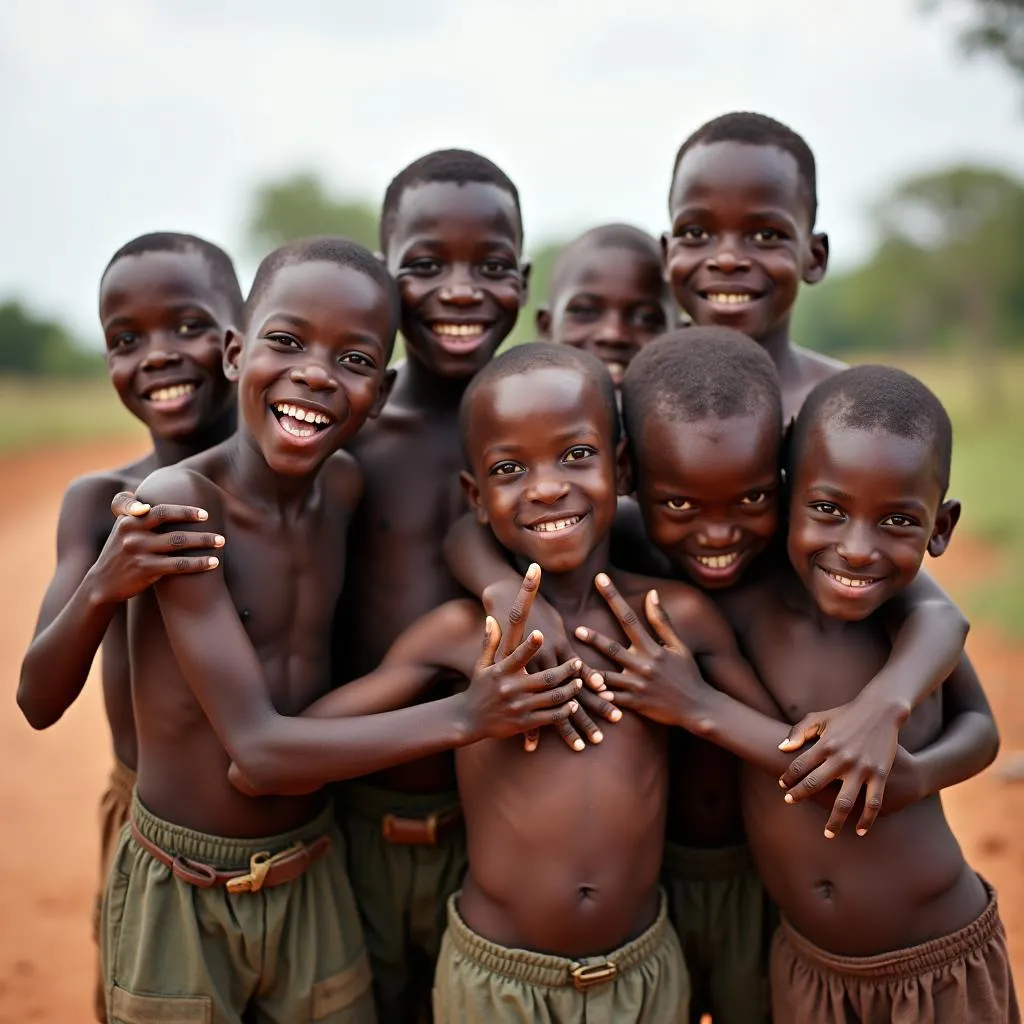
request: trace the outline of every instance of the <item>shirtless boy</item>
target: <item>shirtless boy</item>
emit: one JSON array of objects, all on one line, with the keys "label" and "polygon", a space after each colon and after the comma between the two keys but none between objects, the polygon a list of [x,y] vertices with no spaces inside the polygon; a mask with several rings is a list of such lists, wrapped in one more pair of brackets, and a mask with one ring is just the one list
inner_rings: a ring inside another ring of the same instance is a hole
[{"label": "shirtless boy", "polygon": [[[185,532],[157,533],[155,527],[177,522],[195,522],[201,510],[162,505],[151,509],[129,501],[114,510],[123,513],[111,529],[111,502],[120,492],[133,491],[146,475],[226,439],[235,427],[234,389],[221,372],[222,349],[226,331],[240,321],[242,298],[231,260],[220,248],[198,237],[175,233],[153,233],[132,240],[115,253],[101,277],[99,308],[111,380],[122,402],[149,430],[154,449],[138,460],[114,470],[91,474],[74,481],[65,494],[59,521],[57,568],[43,601],[34,637],[22,665],[18,702],[30,724],[41,729],[55,724],[80,693],[101,643],[104,698],[113,744],[114,766],[100,806],[101,864],[94,918],[94,939],[98,942],[100,900],[120,831],[127,820],[136,764],[136,740],[131,698],[125,602],[165,574],[210,571],[211,559],[195,552],[217,547],[217,538],[209,534]],[[106,1021],[106,1003],[102,979],[98,979],[95,1000],[96,1019]]]},{"label": "shirtless boy", "polygon": [[677,318],[672,297],[664,278],[658,240],[628,224],[607,224],[589,230],[561,249],[554,265],[547,303],[537,311],[537,326],[540,339],[570,345],[592,353],[605,364],[617,389],[630,362],[645,344],[675,324]]},{"label": "shirtless boy", "polygon": [[776,367],[782,389],[784,422],[790,422],[815,384],[843,369],[845,365],[792,343],[789,326],[801,284],[816,284],[825,275],[829,251],[827,235],[815,230],[817,207],[815,159],[803,138],[775,120],[755,113],[728,113],[699,128],[679,147],[669,195],[670,230],[663,238],[665,270],[678,305],[699,325],[726,325],[749,335],[769,353]]},{"label": "shirtless boy", "polygon": [[[521,261],[522,225],[517,188],[502,170],[482,156],[461,149],[429,153],[400,172],[386,190],[381,217],[381,251],[402,297],[401,330],[407,353],[382,414],[348,446],[364,473],[365,494],[352,528],[349,566],[337,643],[341,683],[375,670],[397,637],[422,616],[463,593],[450,574],[442,554],[447,529],[465,509],[457,475],[464,465],[457,410],[467,385],[513,329],[524,297],[528,267]],[[341,820],[350,845],[350,878],[363,919],[381,1020],[402,1024],[428,1007],[433,971],[444,923],[444,901],[459,886],[466,864],[465,838],[450,752],[420,762],[405,764],[345,787]]]},{"label": "shirtless boy", "polygon": [[[819,386],[808,398],[795,427],[790,458],[789,566],[738,593],[730,615],[765,686],[789,720],[854,699],[888,659],[893,645],[884,607],[916,577],[925,553],[942,555],[959,516],[959,503],[946,498],[952,441],[951,423],[938,400],[912,376],[888,367],[857,367]],[[935,793],[881,819],[862,839],[847,832],[827,842],[821,836],[825,815],[813,802],[787,807],[777,800],[778,778],[749,767],[744,774],[743,795],[748,837],[760,875],[783,916],[772,947],[772,1006],[775,1023],[896,1021],[1020,1021],[1004,936],[993,892],[965,862]],[[914,755],[940,735],[959,686],[956,675],[913,711],[900,733],[901,746]],[[979,714],[961,719],[959,742],[987,727],[983,695],[974,691]],[[977,763],[978,771],[994,757],[994,745]]]}]

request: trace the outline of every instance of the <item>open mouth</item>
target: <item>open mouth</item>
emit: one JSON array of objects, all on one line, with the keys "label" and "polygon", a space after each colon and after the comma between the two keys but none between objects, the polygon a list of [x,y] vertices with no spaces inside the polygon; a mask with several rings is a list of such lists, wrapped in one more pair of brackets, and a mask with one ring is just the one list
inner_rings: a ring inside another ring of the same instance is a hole
[{"label": "open mouth", "polygon": [[819,566],[819,569],[831,580],[839,586],[851,591],[860,590],[871,587],[878,583],[883,582],[881,577],[860,576],[854,577],[839,573],[833,571]]},{"label": "open mouth", "polygon": [[627,367],[625,363],[615,360],[606,360],[605,365],[608,372],[616,386],[621,385]]},{"label": "open mouth", "polygon": [[526,528],[534,532],[544,534],[559,534],[570,530],[577,525],[583,520],[584,515],[574,515],[562,518],[546,520],[532,524]]},{"label": "open mouth", "polygon": [[692,556],[700,565],[707,569],[714,570],[725,570],[732,567],[740,558],[740,551],[735,551],[727,553],[715,555],[696,555]]},{"label": "open mouth", "polygon": [[436,338],[442,349],[450,354],[458,355],[469,353],[476,350],[484,339],[491,324],[480,322],[456,322],[434,321],[428,325],[431,332]]},{"label": "open mouth", "polygon": [[762,296],[757,293],[749,292],[727,291],[712,288],[698,292],[701,298],[715,307],[732,311],[740,311],[759,300]]},{"label": "open mouth", "polygon": [[313,437],[334,424],[335,420],[333,416],[320,410],[316,410],[291,403],[281,402],[271,403],[271,409],[283,430],[295,438],[306,439]]},{"label": "open mouth", "polygon": [[173,411],[187,404],[196,391],[198,385],[194,382],[183,382],[174,384],[156,386],[143,393],[144,400],[162,411]]}]

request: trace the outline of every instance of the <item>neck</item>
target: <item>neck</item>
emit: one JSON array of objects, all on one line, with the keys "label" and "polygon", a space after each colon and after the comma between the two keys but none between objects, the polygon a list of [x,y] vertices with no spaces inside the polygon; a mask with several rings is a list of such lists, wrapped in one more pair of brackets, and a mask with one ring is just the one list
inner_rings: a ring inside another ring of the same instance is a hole
[{"label": "neck", "polygon": [[224,441],[235,432],[237,419],[236,406],[232,402],[212,424],[202,432],[191,435],[184,440],[152,438],[157,464],[162,467],[174,464]]},{"label": "neck", "polygon": [[283,519],[293,518],[306,507],[321,467],[322,463],[310,474],[299,476],[291,476],[275,472],[268,464],[260,448],[244,424],[241,424],[228,445],[228,458],[239,494],[248,505],[262,509]]},{"label": "neck", "polygon": [[[610,539],[606,538],[599,543],[578,567],[562,572],[543,570],[540,591],[547,602],[561,614],[575,614],[589,607],[603,602],[594,581],[597,574],[603,572],[608,573],[610,569]],[[525,573],[527,561],[517,558],[520,570]]]},{"label": "neck", "polygon": [[785,320],[757,339],[758,343],[770,356],[781,378],[790,367],[794,357],[794,349],[790,337],[790,317],[786,317]]},{"label": "neck", "polygon": [[446,411],[457,412],[463,395],[472,378],[468,377],[450,378],[439,376],[412,355],[407,355],[405,362],[399,367],[396,380],[390,400],[400,405],[442,412]]}]

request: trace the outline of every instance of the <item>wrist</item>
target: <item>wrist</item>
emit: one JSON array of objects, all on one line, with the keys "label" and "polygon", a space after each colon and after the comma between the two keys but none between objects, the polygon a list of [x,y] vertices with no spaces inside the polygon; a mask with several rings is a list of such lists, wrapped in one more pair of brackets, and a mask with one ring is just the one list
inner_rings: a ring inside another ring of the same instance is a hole
[{"label": "wrist", "polygon": [[676,725],[701,738],[713,740],[720,722],[719,709],[721,695],[709,685],[699,686],[696,693],[679,708],[679,720]]},{"label": "wrist", "polygon": [[476,719],[466,690],[447,698],[450,703],[452,730],[452,747],[466,746],[486,738]]},{"label": "wrist", "polygon": [[95,612],[111,612],[122,602],[111,593],[103,577],[103,573],[94,566],[87,571],[82,583],[82,588],[88,607]]}]

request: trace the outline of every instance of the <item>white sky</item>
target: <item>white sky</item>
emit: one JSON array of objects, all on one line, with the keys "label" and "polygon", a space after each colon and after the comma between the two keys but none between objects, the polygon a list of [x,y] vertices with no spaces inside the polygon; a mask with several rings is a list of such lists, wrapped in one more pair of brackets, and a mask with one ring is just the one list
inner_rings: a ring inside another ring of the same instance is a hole
[{"label": "white sky", "polygon": [[[678,143],[704,120],[732,109],[753,109],[778,117],[805,135],[819,159],[820,226],[831,233],[834,267],[858,260],[871,248],[867,206],[901,175],[961,160],[992,162],[1024,175],[1024,112],[1019,89],[994,63],[959,61],[950,20],[921,17],[917,0],[738,0],[714,5],[668,0],[220,0],[2,0],[0,26],[0,238],[0,301],[13,294],[70,322],[85,338],[99,339],[94,310],[97,278],[113,249],[134,235],[155,229],[187,230],[218,241],[239,257],[251,186],[269,177],[312,166],[335,188],[363,194],[376,204],[390,178],[406,163],[429,150],[453,145],[477,149],[500,164],[520,186],[529,244],[608,220],[628,220],[657,233],[664,227],[668,176]],[[253,264],[240,257],[245,287]]]}]

